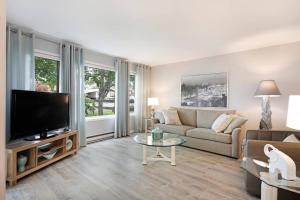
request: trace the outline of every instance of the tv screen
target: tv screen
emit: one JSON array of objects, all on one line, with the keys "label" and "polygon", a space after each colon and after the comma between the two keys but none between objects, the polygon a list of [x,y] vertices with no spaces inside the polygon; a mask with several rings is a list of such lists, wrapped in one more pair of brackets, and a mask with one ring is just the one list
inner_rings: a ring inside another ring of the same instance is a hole
[{"label": "tv screen", "polygon": [[69,126],[69,95],[61,93],[54,93],[40,92],[30,91],[12,90],[12,102],[11,106],[12,110],[11,117],[11,139],[16,139],[43,133],[67,127]]}]

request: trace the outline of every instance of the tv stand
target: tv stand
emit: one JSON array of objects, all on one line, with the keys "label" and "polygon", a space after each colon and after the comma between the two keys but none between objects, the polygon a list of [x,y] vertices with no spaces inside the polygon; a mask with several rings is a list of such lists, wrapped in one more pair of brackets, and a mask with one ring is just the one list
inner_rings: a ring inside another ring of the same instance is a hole
[{"label": "tv stand", "polygon": [[49,134],[47,132],[43,132],[43,133],[38,134],[40,135],[35,135],[28,137],[27,137],[23,140],[29,141],[42,140],[54,137],[58,135],[58,134],[55,133]]},{"label": "tv stand", "polygon": [[[6,179],[9,183],[10,187],[16,185],[18,180],[32,173],[45,167],[66,157],[72,155],[76,154],[79,148],[78,139],[78,131],[68,131],[61,134],[50,137],[42,140],[28,141],[22,139],[13,141],[6,145],[7,163],[7,175]],[[24,168],[22,170],[18,169],[18,160],[23,157],[27,157],[27,161]],[[72,140],[72,145],[67,145],[68,140]],[[52,153],[55,152],[55,154]]]}]

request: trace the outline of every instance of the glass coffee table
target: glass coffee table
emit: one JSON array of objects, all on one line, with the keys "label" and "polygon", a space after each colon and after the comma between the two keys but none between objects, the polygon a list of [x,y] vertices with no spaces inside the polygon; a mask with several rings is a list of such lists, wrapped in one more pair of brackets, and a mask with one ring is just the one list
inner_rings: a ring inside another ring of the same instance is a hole
[{"label": "glass coffee table", "polygon": [[278,189],[280,189],[295,193],[295,195],[300,197],[300,177],[293,181],[290,181],[283,179],[277,175],[278,174],[274,175],[269,174],[268,169],[268,163],[262,161],[257,159],[253,158],[244,157],[242,162],[241,167],[245,169],[250,173],[261,180],[261,199],[264,200],[277,200],[278,194]]},{"label": "glass coffee table", "polygon": [[[176,134],[167,133],[163,133],[163,139],[159,140],[152,140],[152,135],[148,133],[142,133],[140,134],[139,134],[134,137],[134,141],[139,144],[143,145],[143,160],[142,164],[146,165],[149,161],[163,161],[170,162],[172,166],[176,166],[176,156],[175,151],[176,151],[175,147],[184,143],[186,141],[178,135]],[[171,147],[171,157],[168,157],[162,153],[161,154],[160,148],[163,147]],[[148,157],[147,154],[147,146],[156,147],[156,154],[152,156]]]}]

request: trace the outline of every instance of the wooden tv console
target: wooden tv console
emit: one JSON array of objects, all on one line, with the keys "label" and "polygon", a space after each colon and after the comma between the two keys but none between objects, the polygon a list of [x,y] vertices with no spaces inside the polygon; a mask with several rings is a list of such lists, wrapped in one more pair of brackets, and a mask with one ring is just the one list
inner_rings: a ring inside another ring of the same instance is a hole
[{"label": "wooden tv console", "polygon": [[[7,176],[6,180],[8,181],[10,186],[16,185],[18,179],[22,178],[32,173],[53,163],[62,159],[67,156],[72,155],[77,153],[79,147],[78,140],[78,131],[69,131],[58,135],[54,137],[42,140],[33,141],[17,140],[7,144],[6,148],[7,160]],[[28,157],[24,172],[18,172],[18,156],[23,155]],[[71,149],[67,151],[66,145],[67,139],[71,139],[73,144]],[[54,151],[57,151],[53,158],[47,160],[44,156]],[[48,149],[42,151],[41,146],[46,144],[50,144]]]}]

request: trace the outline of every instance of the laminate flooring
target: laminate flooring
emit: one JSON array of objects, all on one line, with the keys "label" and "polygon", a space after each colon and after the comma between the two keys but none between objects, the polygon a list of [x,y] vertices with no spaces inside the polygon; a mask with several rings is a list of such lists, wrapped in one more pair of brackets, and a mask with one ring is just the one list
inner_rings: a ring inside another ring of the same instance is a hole
[{"label": "laminate flooring", "polygon": [[[182,147],[176,147],[176,166],[172,166],[168,163],[164,162],[152,162],[145,166],[141,165],[142,159],[142,146],[134,142],[132,137],[117,139],[113,139],[91,144],[86,147],[80,149],[76,155],[69,157],[18,181],[17,185],[13,187],[7,186],[6,199],[11,200],[138,200],[230,200],[253,200],[258,199],[249,195],[245,190],[242,171],[239,161],[226,157],[198,150]],[[165,154],[170,155],[170,148],[160,148]],[[148,155],[155,152],[155,148],[149,148]]]}]

